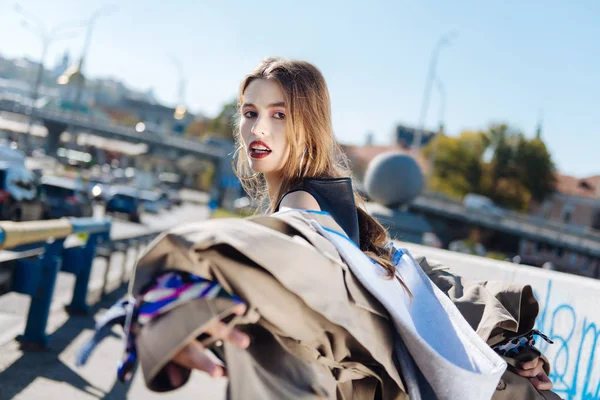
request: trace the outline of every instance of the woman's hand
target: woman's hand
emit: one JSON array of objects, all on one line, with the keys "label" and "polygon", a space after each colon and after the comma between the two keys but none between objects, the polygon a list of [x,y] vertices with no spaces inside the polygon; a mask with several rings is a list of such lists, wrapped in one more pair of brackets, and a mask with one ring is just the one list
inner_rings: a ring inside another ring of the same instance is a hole
[{"label": "woman's hand", "polygon": [[529,379],[536,389],[541,390],[551,390],[553,386],[551,381],[543,368],[544,366],[544,359],[538,357],[528,362],[522,362],[520,365],[521,369],[517,368],[516,371],[518,375],[529,378]]},{"label": "woman's hand", "polygon": [[[224,372],[223,368],[217,364],[206,354],[204,346],[198,341],[194,339],[183,348],[172,360],[166,367],[169,378],[173,387],[180,387],[183,383],[183,377],[181,367],[200,370],[205,372],[215,378],[224,376]],[[222,322],[218,321],[207,329],[206,333],[212,336],[213,339],[227,341],[235,345],[240,348],[244,348],[248,347],[250,340],[246,334],[234,328],[231,328]],[[245,313],[247,305],[239,304],[231,311],[236,315],[241,315]]]}]

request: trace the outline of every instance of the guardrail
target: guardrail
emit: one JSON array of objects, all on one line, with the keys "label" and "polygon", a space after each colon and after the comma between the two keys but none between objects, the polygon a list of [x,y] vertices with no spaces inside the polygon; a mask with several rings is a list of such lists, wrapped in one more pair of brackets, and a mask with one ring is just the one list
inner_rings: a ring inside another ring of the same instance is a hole
[{"label": "guardrail", "polygon": [[[143,244],[156,236],[160,232],[153,232],[126,238],[110,240],[111,219],[72,218],[58,220],[25,222],[0,222],[0,250],[10,250],[0,252],[0,262],[15,261],[11,290],[30,296],[31,300],[24,333],[18,339],[23,345],[32,345],[38,348],[45,348],[49,340],[46,329],[56,282],[59,271],[75,274],[75,282],[71,303],[66,307],[69,312],[75,314],[88,313],[89,307],[86,302],[93,261],[97,257],[105,257],[108,261],[105,273],[102,294],[106,294],[106,289],[111,257],[114,252],[125,251],[133,245]],[[128,278],[125,267],[120,282],[124,283]]]},{"label": "guardrail", "polygon": [[[541,216],[531,215],[520,213],[516,211],[501,208],[503,217],[510,218],[529,224],[545,228],[549,228],[564,232],[568,232],[594,240],[600,241],[600,231],[591,228],[587,226],[582,226],[572,225],[553,220],[547,219]],[[467,210],[464,206],[463,202],[451,198],[444,194],[428,192],[421,195],[420,198],[439,201],[445,204],[451,204],[458,207]],[[470,212],[472,211],[477,212],[477,210],[468,210]]]},{"label": "guardrail", "polygon": [[600,258],[600,235],[596,233],[585,232],[579,233],[569,232],[567,228],[543,223],[509,215],[495,215],[475,210],[467,210],[462,204],[449,202],[433,197],[420,196],[409,206],[419,209],[452,217],[470,223],[490,228],[497,229],[526,238],[533,240],[542,240],[556,246],[565,247],[578,252]]}]

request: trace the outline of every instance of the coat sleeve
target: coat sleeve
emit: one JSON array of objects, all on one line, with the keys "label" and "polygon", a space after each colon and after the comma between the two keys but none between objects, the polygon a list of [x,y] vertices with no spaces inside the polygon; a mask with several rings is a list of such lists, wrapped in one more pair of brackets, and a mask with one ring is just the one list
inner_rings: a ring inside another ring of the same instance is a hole
[{"label": "coat sleeve", "polygon": [[[539,305],[533,294],[532,286],[496,281],[476,281],[467,279],[452,273],[451,268],[443,264],[420,255],[412,255],[436,286],[450,298],[473,329],[491,346],[495,345],[507,338],[520,335],[531,331],[534,327],[539,310]],[[549,362],[542,356],[545,361],[545,369],[549,374]]]}]

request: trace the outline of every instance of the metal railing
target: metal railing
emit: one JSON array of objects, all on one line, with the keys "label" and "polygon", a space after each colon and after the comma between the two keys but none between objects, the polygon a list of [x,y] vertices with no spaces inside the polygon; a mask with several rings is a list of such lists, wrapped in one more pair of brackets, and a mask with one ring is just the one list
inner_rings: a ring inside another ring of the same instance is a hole
[{"label": "metal railing", "polygon": [[[0,251],[0,262],[14,262],[11,290],[30,296],[31,300],[24,333],[18,338],[22,343],[44,348],[48,343],[48,336],[46,330],[55,287],[59,271],[71,273],[76,276],[71,303],[67,307],[68,312],[76,314],[88,312],[87,296],[93,262],[96,257],[102,257],[108,260],[102,288],[102,295],[106,293],[111,255],[122,250],[126,253],[129,248],[146,243],[158,235],[158,231],[124,238],[110,239],[111,219],[65,218],[59,220],[23,222],[0,222]],[[121,284],[128,280],[126,265],[128,261],[125,256]]]},{"label": "metal railing", "polygon": [[467,209],[460,203],[455,203],[432,196],[420,196],[409,206],[413,208],[455,218],[472,224],[500,230],[532,240],[543,241],[553,245],[565,247],[578,252],[600,258],[600,232],[583,232],[570,230],[566,225],[537,220],[521,216],[516,216],[511,213],[493,214],[476,210]]}]

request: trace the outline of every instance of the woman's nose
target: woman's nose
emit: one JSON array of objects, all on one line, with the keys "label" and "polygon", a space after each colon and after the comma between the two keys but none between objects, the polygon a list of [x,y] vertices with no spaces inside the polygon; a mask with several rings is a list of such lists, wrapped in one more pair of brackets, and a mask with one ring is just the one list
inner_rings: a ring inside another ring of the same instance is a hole
[{"label": "woman's nose", "polygon": [[264,136],[266,132],[266,128],[262,118],[258,117],[257,117],[254,124],[253,125],[251,131],[254,135],[259,135]]}]

